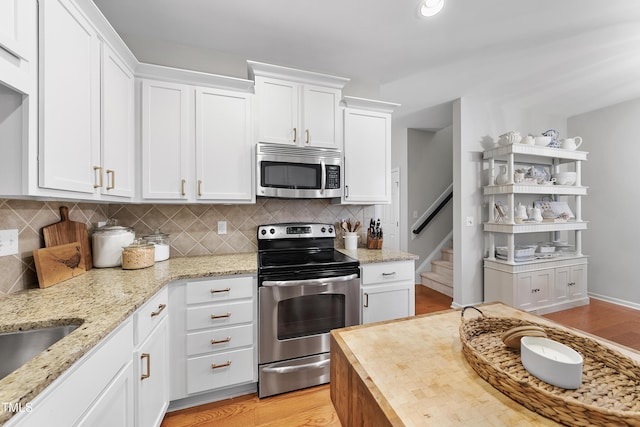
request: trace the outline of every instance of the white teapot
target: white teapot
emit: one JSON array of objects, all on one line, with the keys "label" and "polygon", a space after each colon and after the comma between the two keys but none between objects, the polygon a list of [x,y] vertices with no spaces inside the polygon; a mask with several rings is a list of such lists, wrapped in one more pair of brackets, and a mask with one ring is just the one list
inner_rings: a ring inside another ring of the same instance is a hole
[{"label": "white teapot", "polygon": [[541,212],[541,209],[537,207],[528,207],[527,211],[529,219],[530,219],[536,222],[541,222],[543,219]]},{"label": "white teapot", "polygon": [[578,136],[571,138],[567,138],[560,140],[560,148],[568,150],[575,150],[580,146],[582,142],[582,138]]}]

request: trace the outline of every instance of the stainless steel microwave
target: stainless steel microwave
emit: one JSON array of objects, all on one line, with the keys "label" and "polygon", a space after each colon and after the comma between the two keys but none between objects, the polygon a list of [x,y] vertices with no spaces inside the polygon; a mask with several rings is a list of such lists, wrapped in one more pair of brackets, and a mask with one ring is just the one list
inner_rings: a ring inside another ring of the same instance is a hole
[{"label": "stainless steel microwave", "polygon": [[341,183],[341,151],[333,149],[310,147],[301,147],[278,144],[264,143],[258,143],[256,148],[257,182],[256,196],[288,198],[336,198],[342,196]]}]

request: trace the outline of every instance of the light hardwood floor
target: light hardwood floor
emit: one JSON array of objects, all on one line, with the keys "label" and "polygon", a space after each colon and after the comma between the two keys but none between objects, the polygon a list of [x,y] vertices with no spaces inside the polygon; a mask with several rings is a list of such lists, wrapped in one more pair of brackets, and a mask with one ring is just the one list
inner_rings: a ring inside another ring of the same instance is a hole
[{"label": "light hardwood floor", "polygon": [[[170,413],[166,415],[161,427],[193,427],[197,426],[236,427],[302,427],[341,426],[330,400],[328,384],[282,395],[259,399],[256,394],[252,394]],[[567,326],[573,327],[630,347],[640,351],[640,311],[623,307],[592,299],[590,305],[549,314],[545,317]],[[423,314],[447,309],[451,306],[452,299],[421,285],[416,285],[416,314]]]}]

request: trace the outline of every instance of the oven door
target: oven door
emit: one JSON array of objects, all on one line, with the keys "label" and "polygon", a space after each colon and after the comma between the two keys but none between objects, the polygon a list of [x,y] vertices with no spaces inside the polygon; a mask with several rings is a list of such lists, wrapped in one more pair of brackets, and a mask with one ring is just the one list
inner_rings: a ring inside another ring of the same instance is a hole
[{"label": "oven door", "polygon": [[330,348],[329,330],[359,324],[359,286],[360,280],[357,273],[343,276],[303,280],[263,281],[259,290],[259,363],[261,364],[329,352]]}]

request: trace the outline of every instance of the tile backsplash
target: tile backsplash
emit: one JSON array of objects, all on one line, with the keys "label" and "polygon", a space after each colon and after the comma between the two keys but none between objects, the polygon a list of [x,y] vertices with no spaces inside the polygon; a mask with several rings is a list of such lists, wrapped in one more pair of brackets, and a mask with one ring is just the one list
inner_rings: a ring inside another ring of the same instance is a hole
[{"label": "tile backsplash", "polygon": [[[0,257],[0,296],[25,289],[38,286],[32,251],[44,246],[41,228],[60,221],[59,206],[69,206],[69,220],[86,223],[90,231],[100,222],[112,218],[118,219],[119,224],[133,227],[138,237],[148,234],[157,229],[170,235],[172,257],[248,252],[257,251],[256,228],[260,224],[298,221],[337,224],[340,219],[349,218],[368,224],[369,218],[374,217],[374,206],[344,205],[334,205],[324,199],[305,200],[273,199],[258,199],[254,205],[216,205],[194,204],[185,205],[165,204],[106,204],[51,201],[11,200],[0,199],[0,230],[17,229],[19,234],[19,254]],[[227,234],[218,234],[218,221],[226,221]],[[344,247],[340,233],[336,241],[336,247]]]}]

